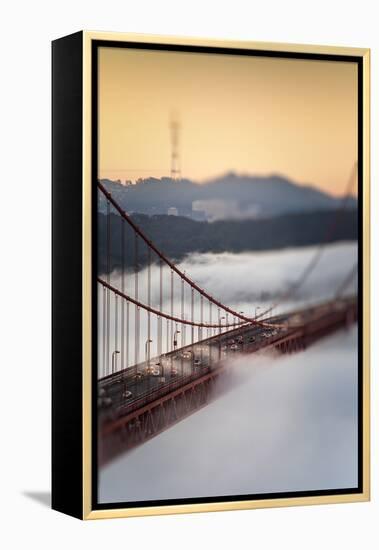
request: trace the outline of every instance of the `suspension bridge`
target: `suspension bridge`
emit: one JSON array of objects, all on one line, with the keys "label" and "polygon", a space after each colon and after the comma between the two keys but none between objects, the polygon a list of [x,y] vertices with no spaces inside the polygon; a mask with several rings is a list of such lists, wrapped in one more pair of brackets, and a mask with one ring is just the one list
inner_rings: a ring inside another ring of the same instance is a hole
[{"label": "suspension bridge", "polygon": [[[334,299],[274,316],[274,310],[278,304],[296,293],[316,266],[323,252],[325,244],[320,245],[314,256],[295,282],[268,308],[252,316],[228,306],[208,292],[177,267],[144,233],[131,216],[124,211],[102,184],[98,181],[98,197],[106,211],[106,224],[98,238],[105,255],[105,272],[98,276],[98,391],[97,402],[99,435],[98,440],[99,463],[103,464],[122,452],[143,443],[205,405],[216,395],[218,380],[227,371],[230,358],[240,354],[248,354],[271,348],[281,353],[289,353],[304,349],[316,340],[356,321],[358,314],[357,296],[345,295],[345,291],[357,275],[357,265],[353,266],[336,290]],[[332,224],[326,228],[326,242],[330,240],[338,222],[338,212]],[[355,179],[356,165],[349,179],[345,199],[349,194]],[[340,211],[346,206],[343,199]],[[119,261],[115,270],[115,256]]]}]

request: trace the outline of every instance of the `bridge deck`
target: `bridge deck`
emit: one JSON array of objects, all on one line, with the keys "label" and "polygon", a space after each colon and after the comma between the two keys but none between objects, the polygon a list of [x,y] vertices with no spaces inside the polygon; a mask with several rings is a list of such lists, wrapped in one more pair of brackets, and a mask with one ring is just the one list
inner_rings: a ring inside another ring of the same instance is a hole
[{"label": "bridge deck", "polygon": [[162,404],[177,395],[217,377],[227,363],[228,359],[242,353],[253,353],[269,347],[274,347],[283,351],[289,351],[305,347],[318,338],[340,327],[348,321],[355,320],[357,305],[355,297],[320,304],[316,306],[272,317],[266,321],[273,324],[273,329],[252,325],[246,325],[181,348],[157,358],[151,359],[149,365],[145,362],[138,365],[110,375],[99,380],[98,387],[99,422],[103,438],[125,425],[133,418],[138,418],[157,404]]}]

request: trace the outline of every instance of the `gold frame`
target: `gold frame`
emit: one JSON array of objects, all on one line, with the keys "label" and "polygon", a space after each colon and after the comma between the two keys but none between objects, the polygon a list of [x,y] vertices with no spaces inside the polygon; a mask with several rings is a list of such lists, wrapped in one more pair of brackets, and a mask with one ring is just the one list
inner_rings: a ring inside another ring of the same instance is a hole
[{"label": "gold frame", "polygon": [[[84,31],[83,36],[83,235],[83,258],[82,271],[83,279],[82,300],[83,312],[82,328],[83,340],[82,374],[83,380],[83,409],[82,413],[83,441],[83,519],[94,519],[218,511],[354,502],[370,501],[370,330],[370,145],[370,49],[344,47],[241,41],[229,41],[183,37]],[[92,510],[91,503],[91,482],[92,476],[91,443],[91,297],[91,158],[91,46],[93,40],[99,41],[113,40],[121,42],[140,42],[156,44],[220,47],[316,54],[347,55],[362,57],[363,63],[363,244],[364,265],[363,270],[363,321],[364,325],[363,350],[363,493],[338,495],[280,498],[261,500],[173,505],[147,507]]]}]

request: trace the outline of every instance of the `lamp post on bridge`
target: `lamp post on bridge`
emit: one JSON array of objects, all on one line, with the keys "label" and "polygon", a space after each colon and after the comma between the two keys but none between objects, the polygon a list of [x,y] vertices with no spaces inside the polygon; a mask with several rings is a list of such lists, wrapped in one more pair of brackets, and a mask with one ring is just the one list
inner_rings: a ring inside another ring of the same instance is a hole
[{"label": "lamp post on bridge", "polygon": [[[244,340],[242,335],[242,351],[244,347]],[[244,311],[239,311],[240,316],[241,315],[244,315]],[[240,328],[240,325],[237,327]]]},{"label": "lamp post on bridge", "polygon": [[145,362],[147,367],[151,366],[148,364],[150,363],[149,359],[150,343],[154,342],[153,341],[152,339],[147,339],[145,343]]},{"label": "lamp post on bridge", "polygon": [[222,320],[227,318],[224,316],[220,317],[219,318],[219,337],[218,342],[219,340],[219,361],[221,358],[221,344],[222,338],[221,339],[222,330]]},{"label": "lamp post on bridge", "polygon": [[[180,334],[181,331],[177,329],[177,324],[174,332],[173,341],[173,348],[174,352],[176,351],[177,347],[177,335]],[[174,371],[173,366],[173,362],[174,358],[173,354],[171,354],[171,375],[173,375]]]},{"label": "lamp post on bridge", "polygon": [[173,343],[173,347],[174,351],[176,350],[177,346],[177,335],[181,333],[181,331],[176,328],[175,333],[174,331]]},{"label": "lamp post on bridge", "polygon": [[220,316],[220,332],[222,332],[222,321],[225,320],[226,320],[226,316],[222,316],[221,318]]},{"label": "lamp post on bridge", "polygon": [[118,350],[114,350],[112,354],[112,374],[114,374],[115,370],[115,358],[119,353],[120,355],[120,351]]}]

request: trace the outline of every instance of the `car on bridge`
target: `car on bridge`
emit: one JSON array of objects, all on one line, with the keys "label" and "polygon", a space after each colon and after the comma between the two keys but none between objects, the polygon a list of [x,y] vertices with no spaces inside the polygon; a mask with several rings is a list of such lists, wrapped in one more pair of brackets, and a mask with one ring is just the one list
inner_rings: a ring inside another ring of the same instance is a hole
[{"label": "car on bridge", "polygon": [[150,367],[146,367],[145,371],[147,375],[158,376],[160,375],[160,369],[155,366],[148,366]]}]

